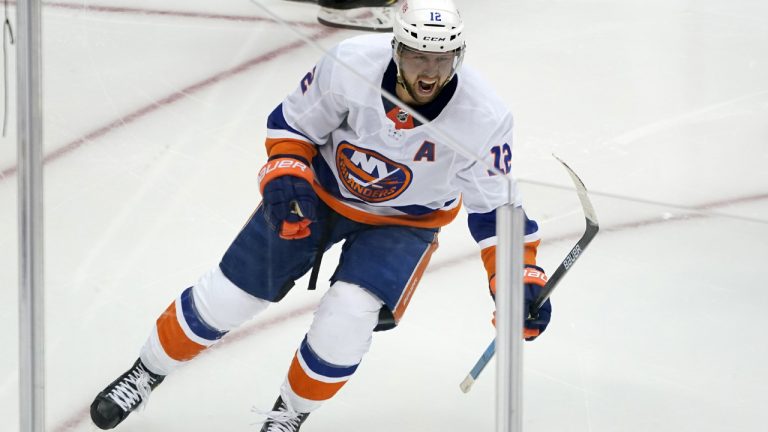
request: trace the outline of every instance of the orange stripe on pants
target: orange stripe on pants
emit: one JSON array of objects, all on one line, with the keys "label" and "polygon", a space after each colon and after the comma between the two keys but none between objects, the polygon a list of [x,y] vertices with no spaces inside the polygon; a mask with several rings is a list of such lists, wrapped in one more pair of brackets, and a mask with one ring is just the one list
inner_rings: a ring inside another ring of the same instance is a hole
[{"label": "orange stripe on pants", "polygon": [[327,383],[316,380],[307,375],[298,360],[297,355],[295,355],[288,372],[288,380],[292,390],[299,396],[305,399],[317,401],[322,401],[327,400],[334,396],[338,391],[346,382]]},{"label": "orange stripe on pants", "polygon": [[424,273],[434,252],[438,247],[438,243],[437,234],[435,234],[434,239],[425,252],[408,282],[404,291],[393,313],[395,322],[398,322],[405,312],[414,292]]},{"label": "orange stripe on pants", "polygon": [[207,347],[193,341],[188,338],[179,324],[177,318],[175,302],[172,302],[169,306],[157,320],[157,330],[160,342],[166,354],[175,360],[180,361],[190,360]]}]

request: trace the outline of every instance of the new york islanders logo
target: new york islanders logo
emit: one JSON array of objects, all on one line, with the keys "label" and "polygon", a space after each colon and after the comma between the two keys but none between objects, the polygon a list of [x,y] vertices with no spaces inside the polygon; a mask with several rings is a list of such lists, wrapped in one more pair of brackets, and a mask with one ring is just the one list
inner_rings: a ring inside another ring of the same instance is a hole
[{"label": "new york islanders logo", "polygon": [[375,203],[387,201],[395,198],[407,189],[412,180],[412,172],[407,166],[393,161],[374,151],[357,147],[347,142],[342,142],[336,152],[336,164],[340,179],[348,191],[361,200]]}]

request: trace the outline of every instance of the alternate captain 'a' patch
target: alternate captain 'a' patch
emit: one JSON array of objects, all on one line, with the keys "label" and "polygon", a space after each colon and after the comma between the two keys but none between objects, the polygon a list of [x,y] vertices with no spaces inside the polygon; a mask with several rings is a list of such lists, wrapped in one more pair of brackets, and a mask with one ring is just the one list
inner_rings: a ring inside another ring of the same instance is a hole
[{"label": "alternate captain 'a' patch", "polygon": [[413,175],[411,170],[406,165],[395,162],[372,150],[357,147],[347,142],[342,142],[336,150],[336,163],[340,179],[348,191],[361,200],[368,202],[384,202],[395,198],[404,192],[412,182]]}]

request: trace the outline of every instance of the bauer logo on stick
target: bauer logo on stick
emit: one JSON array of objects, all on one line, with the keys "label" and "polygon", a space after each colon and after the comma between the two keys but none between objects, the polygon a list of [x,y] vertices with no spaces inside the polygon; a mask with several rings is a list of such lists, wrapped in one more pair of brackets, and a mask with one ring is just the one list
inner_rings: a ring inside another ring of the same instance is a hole
[{"label": "bauer logo on stick", "polygon": [[578,258],[579,257],[581,253],[581,249],[579,245],[577,244],[571,251],[569,255],[567,256],[563,262],[564,268],[569,269]]}]

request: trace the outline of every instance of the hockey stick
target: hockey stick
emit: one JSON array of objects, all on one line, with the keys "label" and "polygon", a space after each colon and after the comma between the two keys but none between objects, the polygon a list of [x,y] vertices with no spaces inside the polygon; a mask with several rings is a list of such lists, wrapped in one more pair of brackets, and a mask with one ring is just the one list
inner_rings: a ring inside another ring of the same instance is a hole
[{"label": "hockey stick", "polygon": [[[586,219],[586,228],[585,232],[577,243],[571,250],[548,280],[537,299],[531,306],[528,316],[535,317],[539,309],[550,296],[563,277],[573,265],[596,235],[599,229],[598,221],[592,204],[588,197],[586,188],[582,181],[569,166],[558,157],[554,156],[566,169],[574,184]],[[460,385],[461,390],[465,393],[469,392],[473,384],[495,353],[495,338],[479,358],[470,372]]]}]

